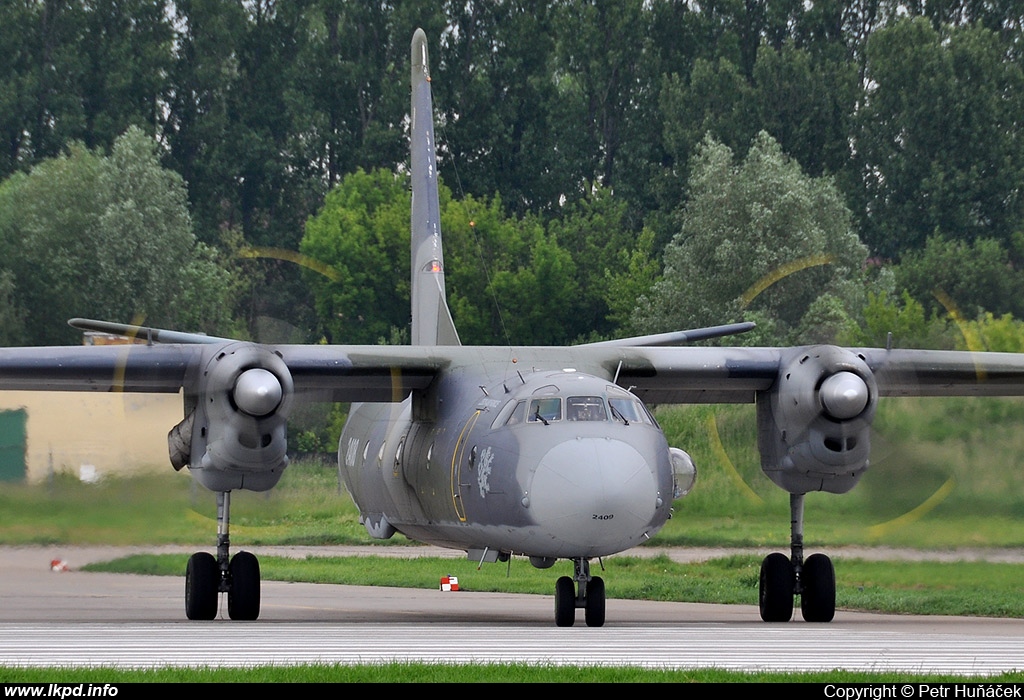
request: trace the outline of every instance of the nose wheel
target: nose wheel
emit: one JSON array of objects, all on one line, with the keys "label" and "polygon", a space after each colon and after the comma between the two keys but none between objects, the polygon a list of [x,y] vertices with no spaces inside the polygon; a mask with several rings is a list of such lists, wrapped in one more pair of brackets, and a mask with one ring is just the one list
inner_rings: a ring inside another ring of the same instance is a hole
[{"label": "nose wheel", "polygon": [[218,529],[217,558],[206,552],[195,553],[189,559],[186,570],[185,587],[185,602],[186,616],[191,620],[211,620],[216,617],[220,593],[227,592],[228,613],[231,620],[256,620],[260,611],[260,570],[257,557],[250,552],[242,551],[231,557],[229,551],[229,527],[230,493],[218,493]]},{"label": "nose wheel", "polygon": [[573,559],[575,572],[573,577],[563,576],[557,579],[555,589],[555,624],[560,627],[569,627],[574,625],[577,609],[582,608],[585,612],[585,622],[588,627],[602,627],[605,620],[605,588],[603,578],[590,575],[589,559]]}]

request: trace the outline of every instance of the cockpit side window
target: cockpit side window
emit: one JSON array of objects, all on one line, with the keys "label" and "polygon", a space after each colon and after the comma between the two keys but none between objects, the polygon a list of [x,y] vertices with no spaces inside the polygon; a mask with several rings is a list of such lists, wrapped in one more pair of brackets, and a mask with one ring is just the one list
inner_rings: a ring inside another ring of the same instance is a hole
[{"label": "cockpit side window", "polygon": [[525,404],[525,401],[520,401],[515,404],[514,409],[509,413],[504,425],[515,425],[521,423],[523,420],[523,412]]},{"label": "cockpit side window", "polygon": [[528,422],[538,422],[546,423],[561,420],[561,399],[554,397],[536,398],[531,401],[528,416]]},{"label": "cockpit side window", "polygon": [[650,423],[656,427],[660,429],[660,425],[649,408],[645,404],[641,402],[640,404]]},{"label": "cockpit side window", "polygon": [[606,420],[606,413],[604,403],[600,396],[578,396],[567,398],[566,413],[567,419],[571,421],[602,421]]}]

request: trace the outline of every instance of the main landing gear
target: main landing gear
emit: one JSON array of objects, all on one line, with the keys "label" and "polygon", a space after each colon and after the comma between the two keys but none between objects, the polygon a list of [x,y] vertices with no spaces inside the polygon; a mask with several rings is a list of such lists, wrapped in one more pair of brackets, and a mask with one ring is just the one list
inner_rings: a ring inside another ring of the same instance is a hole
[{"label": "main landing gear", "polygon": [[187,564],[185,584],[185,603],[186,615],[191,620],[211,620],[216,617],[220,592],[228,593],[228,614],[232,620],[256,620],[260,611],[260,569],[256,556],[246,551],[239,552],[233,557],[229,556],[230,491],[217,494],[218,514],[217,558],[206,552],[199,552],[192,555]]},{"label": "main landing gear", "polygon": [[830,558],[823,554],[814,554],[803,560],[803,514],[804,494],[791,494],[791,559],[780,553],[769,554],[762,563],[760,574],[759,601],[761,618],[766,622],[785,622],[792,619],[795,595],[800,595],[802,616],[806,622],[830,622],[834,618],[836,594],[834,568]]},{"label": "main landing gear", "polygon": [[555,622],[558,627],[568,627],[574,625],[577,608],[584,608],[586,625],[590,627],[602,627],[605,620],[605,588],[603,578],[590,576],[590,563],[588,559],[578,558],[573,560],[574,566],[574,577],[562,576],[556,581],[555,594]]}]

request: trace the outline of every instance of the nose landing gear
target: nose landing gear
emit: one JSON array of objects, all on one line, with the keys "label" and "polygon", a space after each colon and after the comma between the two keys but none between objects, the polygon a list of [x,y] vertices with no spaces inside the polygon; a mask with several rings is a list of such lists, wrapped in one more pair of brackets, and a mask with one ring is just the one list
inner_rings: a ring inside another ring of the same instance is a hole
[{"label": "nose landing gear", "polygon": [[578,558],[573,560],[575,573],[573,577],[563,576],[556,581],[555,592],[555,622],[558,627],[569,627],[574,625],[577,607],[585,610],[585,622],[588,627],[602,627],[605,620],[605,588],[603,578],[590,575],[590,563],[588,559]]}]

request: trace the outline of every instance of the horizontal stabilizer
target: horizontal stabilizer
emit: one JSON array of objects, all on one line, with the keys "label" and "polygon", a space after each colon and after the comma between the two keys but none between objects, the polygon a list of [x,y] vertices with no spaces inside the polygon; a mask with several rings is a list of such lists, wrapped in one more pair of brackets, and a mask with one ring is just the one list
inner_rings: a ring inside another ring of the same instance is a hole
[{"label": "horizontal stabilizer", "polygon": [[688,330],[642,336],[585,344],[584,347],[644,347],[681,345],[704,340],[748,332],[757,325],[752,322],[742,322],[738,323]]}]

